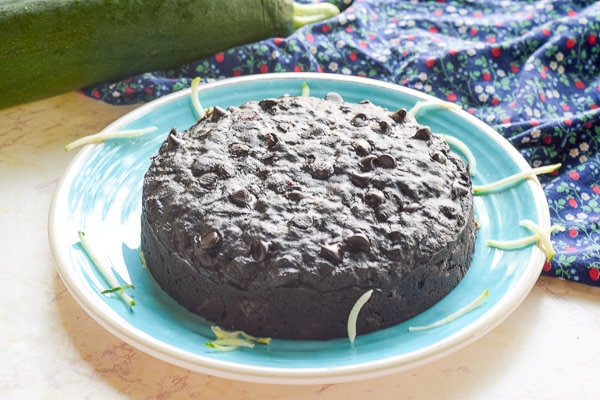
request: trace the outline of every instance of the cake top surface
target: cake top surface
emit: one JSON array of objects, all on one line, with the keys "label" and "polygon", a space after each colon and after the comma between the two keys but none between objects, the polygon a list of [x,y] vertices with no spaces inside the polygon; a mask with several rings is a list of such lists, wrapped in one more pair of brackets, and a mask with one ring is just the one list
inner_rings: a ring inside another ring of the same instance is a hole
[{"label": "cake top surface", "polygon": [[164,244],[175,251],[208,279],[248,290],[255,290],[292,285],[304,285],[324,291],[353,286],[372,288],[383,280],[399,279],[424,263],[431,263],[444,257],[444,253],[465,227],[472,212],[471,180],[466,167],[458,155],[452,152],[446,142],[404,110],[389,111],[366,101],[357,104],[344,102],[338,96],[330,95],[326,99],[287,96],[250,102],[226,110],[216,107],[185,132],[172,131],[153,160],[144,180],[144,214]]}]

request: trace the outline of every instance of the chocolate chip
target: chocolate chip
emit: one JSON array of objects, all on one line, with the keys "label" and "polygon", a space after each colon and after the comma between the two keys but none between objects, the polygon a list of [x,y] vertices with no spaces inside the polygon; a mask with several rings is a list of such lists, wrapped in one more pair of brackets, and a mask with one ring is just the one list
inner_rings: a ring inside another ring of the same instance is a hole
[{"label": "chocolate chip", "polygon": [[271,150],[275,148],[279,143],[279,138],[273,133],[268,133],[265,137],[265,143],[268,149]]},{"label": "chocolate chip", "polygon": [[385,201],[385,197],[384,193],[379,190],[373,189],[374,190],[370,190],[365,194],[364,199],[365,204],[372,208],[376,208],[380,206]]},{"label": "chocolate chip", "polygon": [[462,197],[467,194],[469,193],[469,189],[461,184],[457,182],[454,182],[452,186],[451,195],[452,193],[452,199],[456,199],[458,197]]},{"label": "chocolate chip", "polygon": [[360,166],[363,171],[369,171],[375,169],[375,161],[378,157],[375,155],[369,155],[360,159],[359,162]]},{"label": "chocolate chip", "polygon": [[316,137],[320,137],[326,134],[326,130],[322,127],[321,126],[317,126],[306,130],[301,133],[301,137],[306,138]]},{"label": "chocolate chip", "polygon": [[416,132],[413,138],[426,141],[431,139],[432,137],[432,132],[430,128],[426,126],[422,127],[420,127]]},{"label": "chocolate chip", "polygon": [[364,233],[361,232],[353,234],[346,239],[346,246],[349,251],[354,252],[369,252],[371,248],[370,240]]},{"label": "chocolate chip", "polygon": [[374,165],[378,167],[390,169],[395,168],[397,167],[397,163],[394,157],[388,154],[382,154],[377,157],[374,161]]},{"label": "chocolate chip", "polygon": [[406,118],[407,112],[407,110],[403,108],[400,108],[389,116],[396,122],[400,124],[404,123]]},{"label": "chocolate chip", "polygon": [[170,149],[174,149],[182,145],[183,145],[184,142],[178,137],[178,133],[176,129],[172,128],[169,133],[168,138],[168,148]]},{"label": "chocolate chip", "polygon": [[363,127],[367,125],[367,116],[363,113],[358,113],[350,120],[351,124],[357,127]]},{"label": "chocolate chip", "polygon": [[215,173],[210,172],[202,175],[198,177],[198,181],[201,186],[208,188],[214,188],[219,178],[217,174]]},{"label": "chocolate chip", "polygon": [[384,134],[388,134],[390,133],[392,129],[390,125],[387,121],[383,121],[383,120],[378,122],[378,129],[380,133]]},{"label": "chocolate chip", "polygon": [[264,111],[268,111],[272,112],[274,108],[278,103],[277,100],[273,99],[266,99],[259,101],[259,105]]},{"label": "chocolate chip", "polygon": [[211,120],[212,122],[216,122],[228,114],[228,111],[218,106],[216,106],[212,109],[211,116]]},{"label": "chocolate chip", "polygon": [[353,173],[350,177],[351,181],[355,185],[359,187],[364,188],[369,186],[371,180],[371,176],[368,174],[359,174]]},{"label": "chocolate chip", "polygon": [[222,164],[217,164],[214,169],[214,172],[221,178],[227,178],[235,176],[236,172],[235,168],[233,166],[220,163]]},{"label": "chocolate chip", "polygon": [[214,250],[219,247],[222,242],[222,238],[220,233],[218,230],[214,230],[204,235],[200,240],[200,248],[204,250]]},{"label": "chocolate chip", "polygon": [[440,163],[441,164],[445,164],[447,160],[447,158],[442,151],[435,151],[431,156],[432,159]]},{"label": "chocolate chip", "polygon": [[244,189],[240,189],[230,193],[228,197],[230,201],[238,206],[243,207],[250,207],[253,200],[253,196],[248,190]]},{"label": "chocolate chip", "polygon": [[242,143],[232,143],[229,147],[229,152],[230,152],[232,156],[238,157],[242,157],[246,156],[249,152],[251,148],[247,145]]},{"label": "chocolate chip", "polygon": [[258,177],[262,179],[266,179],[270,174],[271,170],[266,167],[265,167],[260,166],[256,168],[255,172]]},{"label": "chocolate chip", "polygon": [[334,263],[341,263],[343,259],[341,248],[339,244],[328,244],[326,245],[321,245],[321,255],[328,260]]},{"label": "chocolate chip", "polygon": [[334,173],[334,169],[333,165],[327,162],[321,161],[315,161],[312,165],[311,171],[311,175],[316,179],[325,180],[329,178]]},{"label": "chocolate chip", "polygon": [[365,140],[361,139],[358,139],[352,142],[352,146],[357,154],[360,156],[367,156],[371,151],[371,146],[369,142]]},{"label": "chocolate chip", "polygon": [[267,242],[262,240],[255,240],[251,246],[250,252],[253,259],[257,262],[263,262],[267,258],[269,251],[271,245]]},{"label": "chocolate chip", "polygon": [[294,191],[287,192],[285,195],[289,200],[296,201],[296,202],[302,200],[300,199],[304,198],[304,194],[302,191],[298,190],[292,190]]},{"label": "chocolate chip", "polygon": [[330,101],[336,103],[343,103],[343,99],[341,95],[335,92],[330,92],[325,95],[325,100]]}]

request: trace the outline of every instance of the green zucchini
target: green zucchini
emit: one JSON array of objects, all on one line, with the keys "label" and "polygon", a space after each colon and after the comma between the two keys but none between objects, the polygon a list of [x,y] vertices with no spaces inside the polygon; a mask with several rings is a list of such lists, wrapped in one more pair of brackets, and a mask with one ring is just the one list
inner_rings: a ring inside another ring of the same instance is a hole
[{"label": "green zucchini", "polygon": [[327,3],[299,5],[290,0],[0,0],[0,109],[77,89],[97,82],[121,79],[140,73],[172,68],[226,49],[276,36],[286,37],[301,25],[332,17],[339,12],[334,5]]}]

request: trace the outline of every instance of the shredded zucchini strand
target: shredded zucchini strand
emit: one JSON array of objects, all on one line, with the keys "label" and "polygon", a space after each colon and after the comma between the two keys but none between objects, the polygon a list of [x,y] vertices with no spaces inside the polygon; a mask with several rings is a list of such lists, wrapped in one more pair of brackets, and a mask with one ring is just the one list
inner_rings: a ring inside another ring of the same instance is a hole
[{"label": "shredded zucchini strand", "polygon": [[443,101],[444,100],[434,99],[436,100],[422,101],[417,101],[412,108],[407,111],[415,117],[416,117],[420,110],[424,108],[431,107],[437,107],[448,110],[461,110],[460,106],[454,103]]},{"label": "shredded zucchini strand", "polygon": [[512,184],[523,180],[531,178],[537,175],[555,172],[557,170],[561,167],[561,163],[534,168],[528,171],[523,171],[491,183],[483,185],[474,186],[473,191],[475,195],[483,195],[495,191],[503,189]]},{"label": "shredded zucchini strand", "polygon": [[115,292],[127,305],[131,307],[135,306],[135,300],[131,298],[128,294],[124,292],[125,287],[122,287],[115,276],[111,267],[105,265],[101,260],[87,239],[85,233],[79,230],[78,234],[82,248],[88,256],[97,270],[111,287],[104,292],[110,293]]},{"label": "shredded zucchini strand", "polygon": [[242,347],[249,348],[253,348],[255,344],[262,344],[267,345],[271,342],[271,338],[265,338],[255,337],[239,330],[235,331],[226,331],[217,326],[211,326],[211,330],[217,339],[205,343],[206,346],[219,351],[232,351]]},{"label": "shredded zucchini strand", "polygon": [[[545,232],[534,222],[530,220],[523,220],[519,222],[519,225],[524,227],[535,233],[539,240],[539,245],[546,255],[548,262],[552,261],[555,254],[550,238],[550,235],[552,231],[552,228],[546,232]],[[560,225],[558,229],[562,228]]]},{"label": "shredded zucchini strand", "polygon": [[208,343],[219,346],[226,346],[243,347],[252,348],[256,345],[255,344],[247,340],[240,338],[221,338],[223,339],[218,339]]},{"label": "shredded zucchini strand", "polygon": [[370,289],[359,297],[353,306],[349,314],[347,322],[347,328],[348,338],[351,344],[353,344],[356,338],[357,332],[357,322],[358,316],[361,310],[370,298],[373,292],[373,289]]},{"label": "shredded zucchini strand", "polygon": [[101,291],[101,294],[106,294],[121,291],[127,289],[134,289],[134,285],[128,284],[130,285],[125,285],[114,287]]},{"label": "shredded zucchini strand", "polygon": [[453,313],[443,318],[428,325],[420,326],[410,326],[408,329],[410,332],[427,330],[439,327],[447,324],[470,312],[483,304],[486,299],[489,295],[489,290],[485,289],[482,293],[469,303],[460,309]]},{"label": "shredded zucchini strand", "polygon": [[232,331],[227,331],[217,326],[211,326],[211,330],[215,335],[217,339],[242,338],[249,341],[261,344],[269,344],[272,338],[265,338],[257,337],[250,335],[245,332],[240,330]]},{"label": "shredded zucchini strand", "polygon": [[519,249],[531,245],[535,243],[539,240],[537,235],[533,235],[527,236],[519,239],[509,240],[497,240],[491,239],[486,242],[488,246],[504,250],[508,250]]},{"label": "shredded zucchini strand", "polygon": [[[539,242],[540,238],[538,234],[534,233],[533,235],[526,236],[518,239],[510,240],[497,240],[491,239],[486,242],[488,246],[504,250],[513,250],[522,248],[533,244]],[[545,235],[549,235],[558,231],[563,231],[564,227],[560,225],[554,225],[549,228]]]},{"label": "shredded zucchini strand", "polygon": [[119,130],[111,132],[101,132],[90,135],[85,136],[78,139],[64,146],[64,151],[70,151],[78,147],[89,144],[102,142],[106,140],[113,139],[126,139],[140,136],[156,131],[158,128],[154,126],[146,128],[129,130]]},{"label": "shredded zucchini strand", "polygon": [[242,347],[249,348],[253,348],[254,344],[249,342],[242,339],[224,339],[220,340],[217,340],[205,343],[206,346],[215,350],[220,351],[227,352],[236,350]]},{"label": "shredded zucchini strand", "polygon": [[303,82],[301,86],[301,95],[302,97],[306,97],[310,96],[310,89],[309,85],[305,82]]},{"label": "shredded zucchini strand", "polygon": [[466,144],[457,138],[453,136],[445,134],[436,134],[441,137],[450,145],[454,147],[466,158],[468,171],[471,176],[475,176],[477,167],[476,163],[476,159],[474,155]]},{"label": "shredded zucchini strand", "polygon": [[197,119],[201,118],[206,114],[199,100],[198,93],[199,85],[201,80],[198,76],[192,80],[191,85],[191,100]]}]

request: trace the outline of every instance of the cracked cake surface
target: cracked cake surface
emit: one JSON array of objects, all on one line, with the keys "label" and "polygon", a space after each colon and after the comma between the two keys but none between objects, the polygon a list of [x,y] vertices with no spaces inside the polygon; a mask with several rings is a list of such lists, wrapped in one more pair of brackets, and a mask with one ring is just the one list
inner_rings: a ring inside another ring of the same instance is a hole
[{"label": "cracked cake surface", "polygon": [[360,335],[399,323],[432,306],[454,288],[467,271],[474,249],[475,227],[471,178],[461,158],[450,149],[446,142],[404,110],[390,111],[368,102],[348,103],[333,95],[325,98],[287,96],[250,102],[226,109],[215,107],[184,133],[172,130],[160,148],[144,178],[141,224],[142,248],[148,268],[159,285],[180,304],[222,328],[242,330],[249,334],[290,339],[326,339],[345,336],[348,313],[361,293],[374,288],[372,297],[362,310],[356,327]]}]

